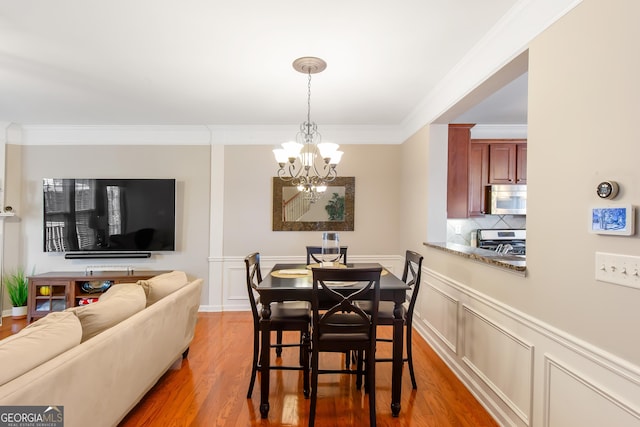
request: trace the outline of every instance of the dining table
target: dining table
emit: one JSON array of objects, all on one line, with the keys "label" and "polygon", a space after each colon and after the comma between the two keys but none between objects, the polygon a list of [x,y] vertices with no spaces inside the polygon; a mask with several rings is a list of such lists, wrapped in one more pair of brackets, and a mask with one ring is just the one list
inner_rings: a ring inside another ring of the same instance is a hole
[{"label": "dining table", "polygon": [[[299,264],[277,263],[258,285],[256,290],[259,294],[262,307],[260,324],[262,349],[260,362],[261,378],[261,391],[260,412],[262,418],[267,418],[269,410],[269,401],[271,353],[271,334],[270,319],[272,303],[291,301],[311,301],[312,295],[312,269],[320,264]],[[394,319],[393,324],[391,410],[393,416],[397,417],[401,409],[400,403],[403,361],[403,335],[404,323],[402,305],[405,301],[407,291],[411,288],[399,278],[383,267],[378,263],[349,263],[345,265],[340,265],[335,268],[363,268],[382,267],[380,282],[380,301],[394,301]],[[352,283],[345,286],[338,286],[333,290],[352,292],[358,284]]]}]

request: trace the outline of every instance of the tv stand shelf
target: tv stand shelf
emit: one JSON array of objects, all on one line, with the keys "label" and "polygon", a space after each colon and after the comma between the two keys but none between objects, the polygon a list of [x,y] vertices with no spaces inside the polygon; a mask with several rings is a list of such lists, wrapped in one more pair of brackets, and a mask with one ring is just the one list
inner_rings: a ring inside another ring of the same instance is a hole
[{"label": "tv stand shelf", "polygon": [[27,322],[43,317],[52,311],[62,311],[67,308],[80,305],[80,301],[86,298],[98,298],[103,291],[91,292],[83,291],[82,285],[90,281],[93,287],[98,287],[105,282],[115,285],[122,283],[134,283],[139,280],[144,280],[169,271],[149,271],[141,270],[137,271],[85,272],[50,272],[37,275],[29,276],[28,307]]}]

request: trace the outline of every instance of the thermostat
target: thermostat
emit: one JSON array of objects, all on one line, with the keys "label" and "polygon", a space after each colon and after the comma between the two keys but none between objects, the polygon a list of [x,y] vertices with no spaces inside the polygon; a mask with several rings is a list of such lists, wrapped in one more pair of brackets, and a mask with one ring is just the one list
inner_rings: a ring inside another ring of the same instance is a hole
[{"label": "thermostat", "polygon": [[611,199],[615,198],[618,193],[619,188],[617,183],[613,181],[604,181],[597,185],[597,194],[600,198],[607,199]]}]

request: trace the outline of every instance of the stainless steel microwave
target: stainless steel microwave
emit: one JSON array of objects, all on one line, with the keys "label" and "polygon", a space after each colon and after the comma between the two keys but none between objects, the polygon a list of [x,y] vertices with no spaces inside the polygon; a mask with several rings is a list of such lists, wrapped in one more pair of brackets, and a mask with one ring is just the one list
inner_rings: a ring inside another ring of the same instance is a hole
[{"label": "stainless steel microwave", "polygon": [[512,215],[526,215],[526,208],[527,194],[526,185],[492,185],[490,188],[490,214],[503,215],[511,214]]}]

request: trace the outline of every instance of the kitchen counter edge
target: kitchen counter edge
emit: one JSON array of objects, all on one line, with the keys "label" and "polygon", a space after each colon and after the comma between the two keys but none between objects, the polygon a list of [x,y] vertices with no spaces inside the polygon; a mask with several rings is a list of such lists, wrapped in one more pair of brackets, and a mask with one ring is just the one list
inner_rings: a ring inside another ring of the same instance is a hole
[{"label": "kitchen counter edge", "polygon": [[453,243],[435,243],[423,242],[425,246],[433,248],[474,260],[497,267],[506,269],[523,274],[526,272],[526,260],[503,260],[496,256],[495,252],[487,250]]}]

